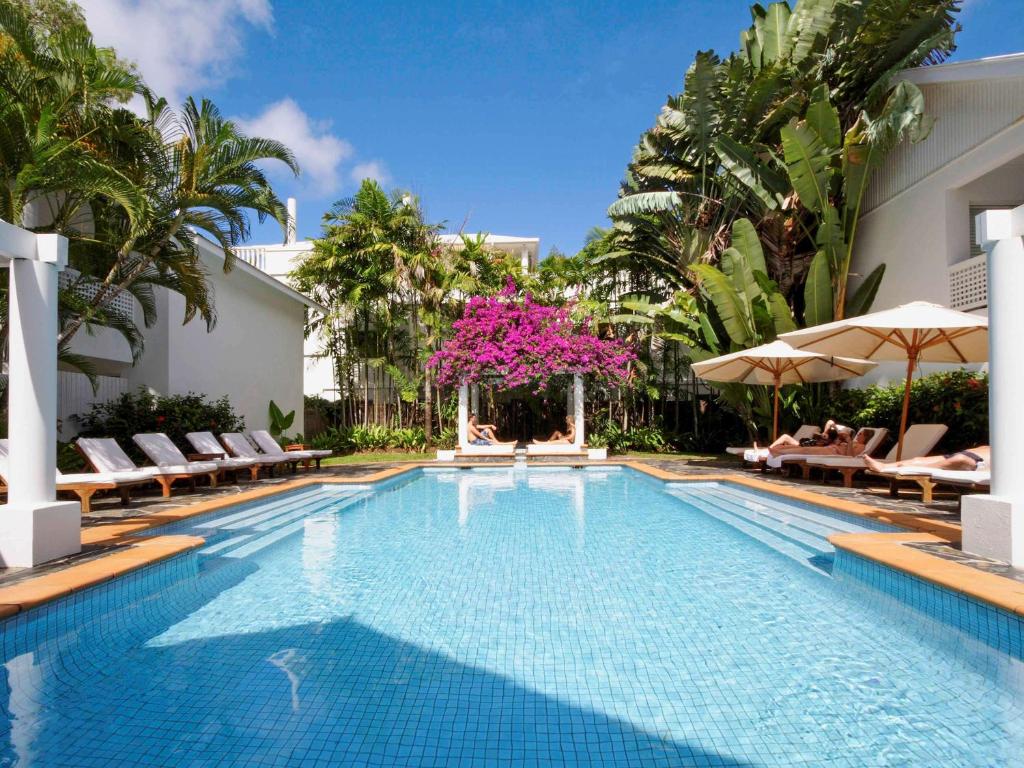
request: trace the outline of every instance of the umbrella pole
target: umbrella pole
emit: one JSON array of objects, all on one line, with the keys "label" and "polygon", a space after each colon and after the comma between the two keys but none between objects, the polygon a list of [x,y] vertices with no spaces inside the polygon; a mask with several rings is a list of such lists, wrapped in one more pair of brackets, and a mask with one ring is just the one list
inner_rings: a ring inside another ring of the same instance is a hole
[{"label": "umbrella pole", "polygon": [[774,404],[773,423],[772,442],[774,443],[778,438],[778,427],[779,405],[779,389],[780,383],[777,378],[774,384]]},{"label": "umbrella pole", "polygon": [[898,440],[896,459],[897,461],[901,460],[904,441],[904,437],[907,426],[913,372],[917,362],[918,355],[916,352],[908,356],[908,364],[905,383],[905,387]]}]

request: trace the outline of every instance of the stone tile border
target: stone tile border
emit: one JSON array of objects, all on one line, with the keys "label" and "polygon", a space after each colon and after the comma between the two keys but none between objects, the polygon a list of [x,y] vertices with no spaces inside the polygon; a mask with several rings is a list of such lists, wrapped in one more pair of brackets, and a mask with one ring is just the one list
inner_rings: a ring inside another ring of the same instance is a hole
[{"label": "stone tile border", "polygon": [[[921,515],[896,512],[822,494],[724,473],[674,473],[633,460],[611,460],[600,462],[545,462],[543,466],[623,466],[667,482],[724,482],[883,522],[905,529],[907,533],[835,534],[828,540],[836,547],[1017,614],[1024,616],[1024,584],[929,554],[921,549],[905,546],[909,543],[957,543],[961,536],[961,526]],[[481,463],[458,462],[454,463],[409,462],[365,475],[344,477],[310,476],[162,512],[103,523],[82,529],[82,546],[123,545],[108,554],[0,588],[0,619],[205,544],[201,537],[169,535],[138,538],[139,534],[174,522],[313,485],[377,483],[420,468],[473,468]],[[487,462],[486,467],[511,467],[511,462]]]}]

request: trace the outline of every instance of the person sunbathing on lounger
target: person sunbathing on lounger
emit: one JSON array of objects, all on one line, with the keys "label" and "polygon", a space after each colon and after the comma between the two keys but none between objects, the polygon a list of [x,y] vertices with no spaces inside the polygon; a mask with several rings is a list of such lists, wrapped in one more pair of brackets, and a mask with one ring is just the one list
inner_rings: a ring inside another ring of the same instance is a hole
[{"label": "person sunbathing on lounger", "polygon": [[989,446],[978,446],[973,448],[939,456],[926,456],[890,462],[876,460],[866,457],[865,461],[870,470],[877,471],[887,470],[897,467],[917,467],[963,471],[973,471],[991,469],[991,450]]},{"label": "person sunbathing on lounger", "polygon": [[775,447],[769,449],[771,456],[799,455],[822,456],[860,456],[864,451],[867,443],[874,431],[863,429],[851,438],[849,432],[836,430],[834,439],[824,445],[786,445]]},{"label": "person sunbathing on lounger", "polygon": [[[841,432],[851,433],[850,428],[838,424],[830,418],[820,432],[802,440],[798,440],[789,434],[780,435],[776,440],[769,445],[768,449],[788,447],[815,447],[831,445],[836,439],[837,435]],[[758,449],[756,441],[753,448]]]},{"label": "person sunbathing on lounger", "polygon": [[535,439],[531,442],[535,444],[544,443],[561,443],[570,444],[574,442],[576,429],[573,416],[566,416],[566,433],[555,430],[547,440]]},{"label": "person sunbathing on lounger", "polygon": [[516,441],[501,442],[496,435],[496,425],[490,424],[477,424],[477,415],[474,413],[470,415],[467,426],[467,430],[470,444],[475,445],[514,445]]}]

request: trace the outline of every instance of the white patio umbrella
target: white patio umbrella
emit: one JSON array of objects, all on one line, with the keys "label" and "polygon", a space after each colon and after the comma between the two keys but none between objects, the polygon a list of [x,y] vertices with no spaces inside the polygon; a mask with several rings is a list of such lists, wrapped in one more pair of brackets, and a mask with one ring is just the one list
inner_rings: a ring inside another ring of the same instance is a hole
[{"label": "white patio umbrella", "polygon": [[876,366],[875,362],[828,355],[794,348],[784,341],[777,340],[771,343],[692,364],[691,369],[697,376],[708,381],[723,382],[735,382],[753,385],[770,385],[774,387],[773,428],[773,442],[778,436],[779,389],[783,384],[834,381],[862,375]]},{"label": "white patio umbrella", "polygon": [[920,362],[980,363],[988,361],[988,321],[985,317],[952,310],[937,304],[919,301],[862,316],[849,318],[784,334],[780,337],[797,348],[828,354],[837,352],[878,362],[889,361],[906,361],[907,367],[897,452],[897,460],[901,457],[907,422],[913,372]]}]

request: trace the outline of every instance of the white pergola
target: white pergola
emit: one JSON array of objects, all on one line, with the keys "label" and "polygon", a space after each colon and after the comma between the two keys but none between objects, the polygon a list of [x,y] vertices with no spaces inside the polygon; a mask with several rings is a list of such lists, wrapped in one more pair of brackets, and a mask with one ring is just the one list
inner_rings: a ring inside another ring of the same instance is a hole
[{"label": "white pergola", "polygon": [[55,234],[35,234],[0,220],[0,266],[9,267],[8,370],[8,420],[9,458],[7,474],[8,503],[0,506],[0,567],[29,566],[80,551],[80,503],[56,501],[57,337],[57,275],[67,264],[67,239]]},{"label": "white pergola", "polygon": [[[460,450],[465,453],[473,453],[476,446],[470,445],[468,437],[468,420],[470,412],[479,413],[479,384],[470,385],[464,384],[459,387],[458,416],[458,442]],[[585,440],[584,411],[585,394],[583,378],[579,375],[573,375],[573,386],[568,389],[567,398],[567,413],[573,414],[576,427],[575,439],[571,446],[574,451],[582,451]]]},{"label": "white pergola", "polygon": [[965,496],[962,503],[963,551],[1005,561],[1016,567],[1024,567],[1024,400],[1020,393],[1024,379],[1024,357],[1021,353],[1021,341],[1024,337],[1024,314],[1017,305],[1024,283],[1024,205],[1011,210],[989,210],[976,217],[977,240],[987,254],[989,333],[989,426],[992,457],[991,494]]}]

